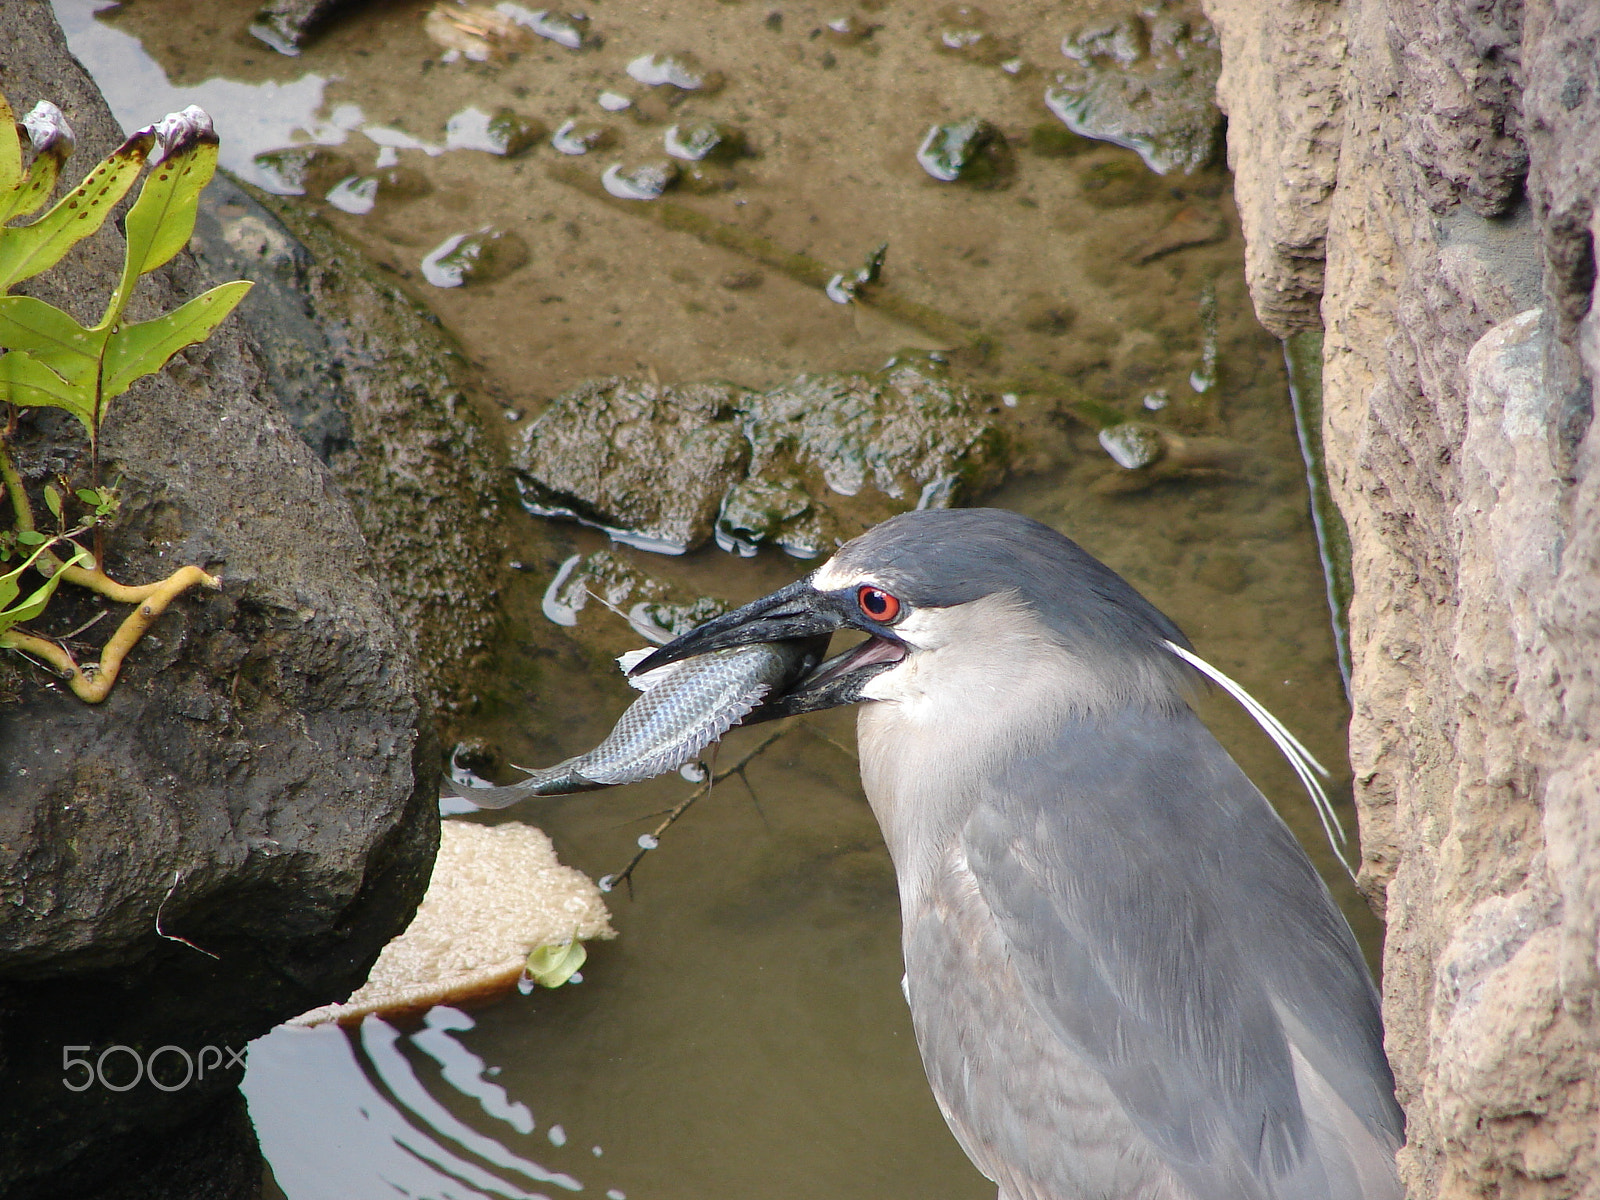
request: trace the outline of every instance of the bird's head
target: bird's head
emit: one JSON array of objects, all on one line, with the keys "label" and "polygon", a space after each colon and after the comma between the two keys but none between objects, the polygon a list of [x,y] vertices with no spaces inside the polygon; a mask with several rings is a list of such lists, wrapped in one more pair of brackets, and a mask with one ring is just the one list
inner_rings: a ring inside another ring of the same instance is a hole
[{"label": "bird's head", "polygon": [[1016,695],[1039,679],[1052,679],[1065,704],[1086,711],[1135,703],[1178,704],[1193,681],[1192,671],[1165,648],[1166,641],[1189,646],[1181,631],[1119,576],[1064,536],[1029,518],[998,509],[925,510],[896,516],[847,544],[818,569],[787,587],[712,620],[661,648],[634,668],[636,673],[705,653],[738,646],[858,631],[868,637],[826,661],[757,710],[745,724],[865,700],[903,701],[936,693],[949,702],[980,701],[985,693]]}]

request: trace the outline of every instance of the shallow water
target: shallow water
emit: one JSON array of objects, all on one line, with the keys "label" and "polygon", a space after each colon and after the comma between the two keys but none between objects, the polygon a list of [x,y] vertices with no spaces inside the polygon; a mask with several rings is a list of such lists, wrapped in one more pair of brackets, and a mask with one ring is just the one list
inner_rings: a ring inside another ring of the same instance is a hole
[{"label": "shallow water", "polygon": [[[624,371],[769,386],[802,371],[873,369],[903,346],[940,347],[948,340],[865,307],[835,305],[812,286],[551,175],[659,158],[667,125],[698,116],[740,126],[759,153],[732,166],[732,190],[668,197],[710,228],[719,221],[846,272],[888,240],[887,286],[994,335],[991,356],[955,355],[954,371],[1014,400],[1019,469],[987,502],[1029,513],[1070,534],[1134,582],[1185,628],[1202,655],[1242,682],[1330,765],[1349,822],[1342,695],[1279,347],[1254,324],[1242,279],[1242,247],[1223,172],[1157,178],[1128,150],[1030,140],[1055,122],[1042,101],[1064,36],[1106,5],[994,4],[989,21],[1025,64],[1017,74],[936,50],[937,4],[900,2],[857,11],[873,34],[850,45],[824,31],[847,7],[768,3],[595,4],[588,15],[605,44],[574,52],[549,41],[502,61],[441,63],[416,0],[372,3],[292,60],[245,35],[254,0],[135,0],[95,18],[96,0],[55,0],[73,44],[130,128],[193,100],[214,109],[227,161],[251,174],[250,155],[295,141],[331,142],[361,172],[390,161],[416,170],[433,190],[410,201],[383,195],[361,216],[304,198],[428,301],[485,372],[492,426],[509,434],[577,380]],[[577,1182],[587,1194],[633,1197],[992,1197],[945,1130],[921,1075],[901,994],[894,876],[857,782],[850,713],[806,718],[688,812],[612,900],[619,940],[593,947],[583,983],[400,1029],[375,1020],[358,1032],[281,1030],[253,1046],[246,1092],[279,1186],[290,1197],[561,1195]],[[510,632],[479,712],[459,725],[517,762],[548,763],[593,746],[633,696],[606,659],[639,643],[623,622],[591,603],[571,629],[547,621],[540,602],[561,561],[605,546],[602,535],[515,514],[505,530],[506,558],[527,564],[507,590]],[[564,859],[596,876],[617,871],[688,783],[674,777],[471,820],[530,820],[551,832]],[[1240,448],[1232,476],[1108,495],[1120,473],[1070,407],[1085,398]],[[1213,696],[1202,714],[1303,838],[1372,954],[1377,925],[1338,869],[1287,766],[1232,702]],[[575,158],[541,145],[514,160],[445,145],[452,115],[504,105],[555,129],[570,117],[612,126],[616,145]],[[681,592],[743,602],[808,569],[777,552],[742,560],[710,548],[674,560],[619,546],[618,557]],[[994,122],[1012,143],[1017,171],[1009,187],[981,191],[933,181],[915,161],[928,126],[972,115]],[[448,238],[492,224],[518,232],[530,260],[496,281],[441,290],[426,283],[421,260]],[[686,49],[728,77],[722,91],[669,105],[625,70],[639,55]],[[1222,239],[1141,262],[1148,238],[1177,220],[1221,223]],[[1188,382],[1203,363],[1202,295],[1213,286],[1219,383],[1202,396]],[[746,754],[762,730],[730,736],[721,763]],[[632,97],[633,109],[608,112],[605,92]],[[1153,414],[1142,398],[1160,390],[1171,405]]]}]

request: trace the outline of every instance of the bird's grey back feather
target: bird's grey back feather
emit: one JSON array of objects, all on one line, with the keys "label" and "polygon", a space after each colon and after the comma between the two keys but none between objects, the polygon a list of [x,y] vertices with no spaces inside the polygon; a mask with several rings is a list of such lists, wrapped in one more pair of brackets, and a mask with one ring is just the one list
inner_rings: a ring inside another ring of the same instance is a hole
[{"label": "bird's grey back feather", "polygon": [[[1136,707],[1062,724],[1052,744],[951,787],[952,776],[930,776],[925,794],[909,794],[903,773],[887,814],[882,795],[872,797],[887,830],[906,809],[944,811],[953,834],[938,868],[921,879],[902,879],[907,960],[919,1043],[947,1115],[974,1159],[993,1175],[1035,1169],[1041,1176],[999,1180],[1007,1200],[1135,1195],[1206,1200],[1390,1200],[1400,1195],[1389,1156],[1400,1142],[1401,1124],[1382,1047],[1375,995],[1350,931],[1292,835],[1195,716]],[[995,996],[977,1010],[950,1005],[949,988],[970,987],[974,971],[1015,990],[1013,1021],[995,1022]],[[889,750],[867,744],[887,726],[863,713],[863,760]],[[1060,1138],[1054,1153],[1026,1153],[1012,1142],[1021,1136]],[[1016,1087],[1015,1073],[1060,1075]]]}]

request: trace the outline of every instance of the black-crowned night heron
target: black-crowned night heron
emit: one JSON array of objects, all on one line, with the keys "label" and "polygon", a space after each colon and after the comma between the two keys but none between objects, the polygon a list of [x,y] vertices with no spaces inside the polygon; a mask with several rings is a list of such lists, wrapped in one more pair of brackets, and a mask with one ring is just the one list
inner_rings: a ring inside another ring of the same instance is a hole
[{"label": "black-crowned night heron", "polygon": [[771,701],[760,719],[857,701],[862,782],[893,859],[901,899],[906,994],[927,1075],[950,1128],[1004,1200],[1374,1200],[1400,1197],[1394,1158],[1404,1130],[1382,1044],[1377,995],[1350,929],[1294,836],[1186,703],[1198,677],[1183,633],[1120,577],[1065,537],[1034,521],[998,510],[907,513],[867,532],[801,581],[694,630],[640,664],[637,671],[720,648],[855,629],[871,635]]}]

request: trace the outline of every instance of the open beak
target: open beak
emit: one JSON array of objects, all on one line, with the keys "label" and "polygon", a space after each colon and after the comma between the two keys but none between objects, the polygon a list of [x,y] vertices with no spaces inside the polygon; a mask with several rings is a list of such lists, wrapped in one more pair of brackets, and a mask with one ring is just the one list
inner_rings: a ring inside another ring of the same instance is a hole
[{"label": "open beak", "polygon": [[903,660],[906,645],[881,628],[865,623],[848,597],[815,590],[808,577],[704,624],[664,646],[634,666],[630,674],[636,675],[680,660],[734,647],[790,640],[815,641],[816,659],[820,659],[832,634],[844,628],[861,628],[874,635],[867,641],[821,663],[787,687],[771,695],[739,724],[746,725],[857,702],[866,681]]}]

